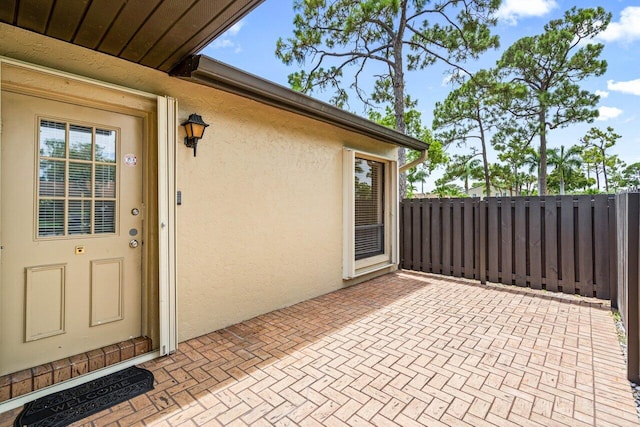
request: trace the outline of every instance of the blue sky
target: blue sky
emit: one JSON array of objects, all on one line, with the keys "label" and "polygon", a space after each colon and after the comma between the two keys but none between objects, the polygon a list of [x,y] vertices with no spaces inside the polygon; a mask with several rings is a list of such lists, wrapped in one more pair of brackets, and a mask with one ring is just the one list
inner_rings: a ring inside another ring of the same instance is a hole
[{"label": "blue sky", "polygon": [[[599,105],[600,117],[595,123],[574,125],[568,128],[552,131],[549,136],[549,147],[574,145],[593,126],[603,129],[610,125],[621,137],[612,151],[628,163],[640,161],[640,68],[640,0],[503,0],[503,5],[498,13],[499,21],[494,32],[500,36],[500,48],[496,51],[487,52],[481,60],[467,64],[468,68],[476,70],[493,66],[503,50],[521,37],[540,34],[548,21],[562,16],[565,11],[574,6],[582,8],[602,6],[612,13],[612,20],[607,31],[601,34],[598,41],[605,44],[602,57],[608,61],[608,70],[603,76],[583,81],[583,88],[598,93],[601,97]],[[291,0],[266,0],[246,17],[204,49],[201,53],[287,87],[287,76],[297,70],[297,65],[285,66],[274,54],[278,37],[289,38],[292,34],[294,13]],[[418,109],[422,112],[423,123],[430,127],[432,119],[432,110],[435,102],[444,100],[453,87],[446,82],[445,67],[435,65],[422,70],[407,73],[407,87],[412,98],[419,100]],[[350,103],[350,111],[364,116],[364,107],[354,99]],[[333,92],[315,92],[310,95],[323,100],[328,100]],[[432,180],[440,174],[436,172],[424,189],[432,189]],[[448,152],[453,153],[460,151],[452,147]]]}]

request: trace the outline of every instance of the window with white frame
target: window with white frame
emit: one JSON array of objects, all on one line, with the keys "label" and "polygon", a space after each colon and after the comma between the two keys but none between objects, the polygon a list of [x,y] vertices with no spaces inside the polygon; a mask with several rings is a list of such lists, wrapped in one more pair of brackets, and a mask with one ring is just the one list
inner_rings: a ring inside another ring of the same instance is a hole
[{"label": "window with white frame", "polygon": [[344,209],[344,243],[343,278],[348,279],[396,264],[397,232],[397,163],[393,160],[351,150],[345,149],[343,161]]}]

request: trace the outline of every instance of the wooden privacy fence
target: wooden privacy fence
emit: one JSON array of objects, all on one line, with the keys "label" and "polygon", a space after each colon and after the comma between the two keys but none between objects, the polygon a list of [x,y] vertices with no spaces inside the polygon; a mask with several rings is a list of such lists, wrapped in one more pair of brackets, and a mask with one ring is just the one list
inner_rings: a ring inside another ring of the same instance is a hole
[{"label": "wooden privacy fence", "polygon": [[617,284],[616,296],[612,296],[612,304],[618,307],[625,329],[627,337],[627,375],[629,380],[636,382],[640,379],[640,296],[639,290],[640,286],[640,193],[624,193],[616,195],[617,227]]},{"label": "wooden privacy fence", "polygon": [[401,243],[401,268],[405,269],[467,278],[566,293],[615,300],[617,274],[615,200],[613,195],[586,195],[582,196],[566,196],[439,199],[407,199],[400,203]]}]

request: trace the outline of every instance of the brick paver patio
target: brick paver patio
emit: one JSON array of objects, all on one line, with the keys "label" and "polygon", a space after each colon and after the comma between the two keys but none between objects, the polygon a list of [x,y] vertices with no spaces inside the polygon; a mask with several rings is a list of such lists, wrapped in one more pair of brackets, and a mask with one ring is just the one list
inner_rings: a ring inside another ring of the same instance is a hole
[{"label": "brick paver patio", "polygon": [[[319,425],[486,426],[638,426],[638,420],[609,308],[579,299],[477,284],[430,275],[399,272],[279,310],[181,344],[176,354],[144,364],[156,377],[155,390],[88,418],[77,425],[104,426],[160,425],[165,426]],[[0,415],[0,425],[10,425],[18,411]]]}]

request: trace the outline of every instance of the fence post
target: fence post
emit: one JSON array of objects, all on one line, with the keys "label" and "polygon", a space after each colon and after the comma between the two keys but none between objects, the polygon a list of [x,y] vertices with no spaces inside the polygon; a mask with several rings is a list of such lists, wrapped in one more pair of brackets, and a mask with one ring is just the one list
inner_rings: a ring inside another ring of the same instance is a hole
[{"label": "fence post", "polygon": [[640,279],[638,263],[640,262],[640,193],[628,193],[619,195],[615,198],[618,203],[617,210],[618,260],[618,303],[626,331],[627,339],[627,375],[629,380],[636,382],[640,379],[640,337],[639,312],[640,305],[639,296]]},{"label": "fence post", "polygon": [[612,307],[618,309],[618,258],[618,240],[616,224],[617,218],[617,196],[609,196],[608,200],[609,240],[609,276],[610,298]]},{"label": "fence post", "polygon": [[[628,225],[627,256],[626,262],[627,274],[627,280],[629,309],[627,310],[629,317],[627,324],[628,368],[628,376],[631,381],[637,382],[640,377],[640,329],[639,325],[640,295],[639,289],[640,285],[640,274],[639,270],[640,254],[640,193],[629,193],[628,196],[626,219]],[[633,347],[633,353],[629,352]]]}]

